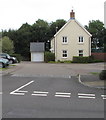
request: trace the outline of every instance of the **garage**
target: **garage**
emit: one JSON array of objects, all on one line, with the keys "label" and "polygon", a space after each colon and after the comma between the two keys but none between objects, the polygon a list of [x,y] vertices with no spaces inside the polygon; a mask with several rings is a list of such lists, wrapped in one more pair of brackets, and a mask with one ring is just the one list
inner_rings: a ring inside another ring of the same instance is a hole
[{"label": "garage", "polygon": [[30,43],[30,47],[31,57],[31,62],[44,62],[44,43],[38,43],[32,42],[34,43]]},{"label": "garage", "polygon": [[43,62],[44,60],[44,53],[40,52],[32,52],[31,55],[31,61],[34,62]]}]

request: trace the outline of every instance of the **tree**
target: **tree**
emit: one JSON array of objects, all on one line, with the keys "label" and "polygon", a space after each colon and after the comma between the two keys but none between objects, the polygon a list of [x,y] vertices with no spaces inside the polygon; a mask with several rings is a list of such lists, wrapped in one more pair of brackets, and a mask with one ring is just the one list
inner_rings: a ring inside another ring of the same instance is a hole
[{"label": "tree", "polygon": [[50,32],[52,38],[56,32],[61,29],[66,22],[66,21],[62,19],[60,19],[56,20],[56,21],[51,23],[50,28]]},{"label": "tree", "polygon": [[13,42],[9,37],[5,36],[6,37],[3,37],[1,41],[2,43],[2,52],[6,53],[11,54],[14,52],[14,46]]},{"label": "tree", "polygon": [[90,21],[88,26],[85,26],[85,27],[92,35],[91,42],[92,40],[92,49],[98,49],[96,48],[102,49],[103,47],[104,40],[103,42],[104,31],[105,27],[104,29],[104,25],[101,21],[97,20],[96,21],[92,20],[93,21]]}]

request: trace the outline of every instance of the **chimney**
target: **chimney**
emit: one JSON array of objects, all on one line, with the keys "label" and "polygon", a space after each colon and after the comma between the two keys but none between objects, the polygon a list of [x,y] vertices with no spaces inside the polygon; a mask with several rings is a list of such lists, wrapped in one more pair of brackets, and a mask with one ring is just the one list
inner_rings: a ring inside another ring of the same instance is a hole
[{"label": "chimney", "polygon": [[73,12],[73,9],[70,13],[70,19],[75,19],[75,12]]}]

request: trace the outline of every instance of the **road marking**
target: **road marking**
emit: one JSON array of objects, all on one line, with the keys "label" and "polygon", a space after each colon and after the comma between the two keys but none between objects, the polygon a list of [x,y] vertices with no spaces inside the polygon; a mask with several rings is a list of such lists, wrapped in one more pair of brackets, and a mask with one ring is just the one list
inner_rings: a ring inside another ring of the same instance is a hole
[{"label": "road marking", "polygon": [[17,95],[26,95],[24,94],[28,92],[29,91],[25,91],[19,90],[29,85],[35,81],[31,81],[26,84],[11,92],[10,93],[10,94]]},{"label": "road marking", "polygon": [[71,93],[66,93],[60,92],[56,92],[55,97],[71,97]]},{"label": "road marking", "polygon": [[0,96],[1,95],[4,93],[0,92]]},{"label": "road marking", "polygon": [[68,77],[71,78],[71,76]]},{"label": "road marking", "polygon": [[95,99],[95,94],[90,94],[78,93],[78,98],[84,98]]},{"label": "road marking", "polygon": [[106,95],[102,95],[100,96],[104,99],[106,99]]},{"label": "road marking", "polygon": [[32,92],[35,93],[30,95],[37,96],[47,96],[49,92],[36,91]]}]

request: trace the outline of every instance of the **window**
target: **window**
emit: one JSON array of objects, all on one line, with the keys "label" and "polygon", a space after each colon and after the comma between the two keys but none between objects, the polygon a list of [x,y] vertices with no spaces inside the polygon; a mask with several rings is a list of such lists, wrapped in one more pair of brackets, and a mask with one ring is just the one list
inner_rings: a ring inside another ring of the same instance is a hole
[{"label": "window", "polygon": [[79,50],[79,56],[83,56],[83,50]]},{"label": "window", "polygon": [[63,50],[62,56],[63,58],[67,58],[67,50]]},{"label": "window", "polygon": [[62,43],[66,44],[67,42],[68,44],[68,39],[65,35],[63,38],[62,36]]},{"label": "window", "polygon": [[83,36],[79,36],[79,43],[83,43],[84,41],[84,37]]}]

